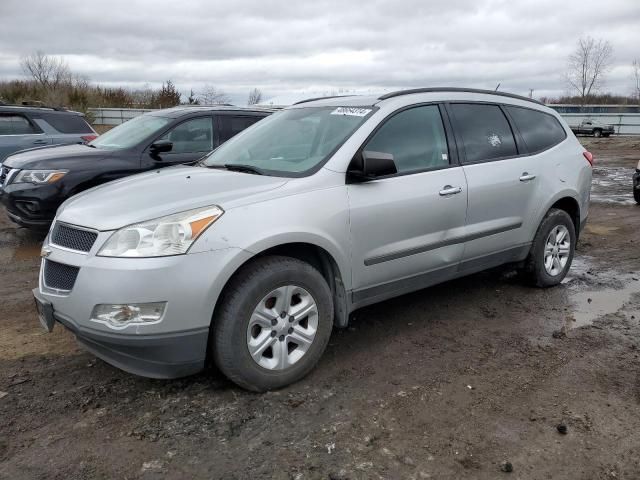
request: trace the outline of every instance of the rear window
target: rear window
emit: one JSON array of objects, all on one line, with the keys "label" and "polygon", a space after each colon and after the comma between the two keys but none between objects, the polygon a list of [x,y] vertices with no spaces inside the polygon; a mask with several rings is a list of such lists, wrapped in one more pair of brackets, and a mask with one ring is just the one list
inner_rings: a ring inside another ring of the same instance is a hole
[{"label": "rear window", "polygon": [[462,138],[466,157],[465,163],[474,163],[488,161],[514,156],[518,154],[513,134],[506,118],[499,106],[487,104],[451,104],[450,106],[456,120],[457,132]]},{"label": "rear window", "polygon": [[530,153],[537,153],[550,148],[563,141],[566,137],[566,132],[557,119],[553,116],[546,113],[521,107],[508,106],[507,109],[522,137]]},{"label": "rear window", "polygon": [[76,134],[93,133],[91,128],[82,116],[74,114],[41,113],[39,116],[61,133],[68,134]]}]

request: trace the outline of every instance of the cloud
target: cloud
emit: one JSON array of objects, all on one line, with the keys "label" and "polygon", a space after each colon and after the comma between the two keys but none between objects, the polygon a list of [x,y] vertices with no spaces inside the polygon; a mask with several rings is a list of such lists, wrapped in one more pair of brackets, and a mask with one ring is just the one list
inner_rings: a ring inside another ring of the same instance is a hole
[{"label": "cloud", "polygon": [[1,0],[0,5],[0,79],[20,76],[19,57],[37,50],[65,57],[74,71],[88,76],[95,82],[113,85],[156,85],[169,78],[185,92],[209,84],[226,91],[241,103],[251,87],[259,87],[267,94],[275,95],[294,91],[347,89],[361,92],[430,85],[446,85],[494,88],[498,82],[503,90],[526,94],[532,87],[538,95],[559,95],[565,91],[563,77],[567,57],[582,34],[610,39],[615,49],[615,64],[608,77],[606,88],[619,93],[630,92],[630,65],[640,41],[640,3],[626,0],[590,0],[517,2],[505,0],[447,0],[347,1],[321,0],[295,2],[280,0],[241,0],[229,2],[151,0],[134,2],[121,0],[83,2],[72,0]]}]

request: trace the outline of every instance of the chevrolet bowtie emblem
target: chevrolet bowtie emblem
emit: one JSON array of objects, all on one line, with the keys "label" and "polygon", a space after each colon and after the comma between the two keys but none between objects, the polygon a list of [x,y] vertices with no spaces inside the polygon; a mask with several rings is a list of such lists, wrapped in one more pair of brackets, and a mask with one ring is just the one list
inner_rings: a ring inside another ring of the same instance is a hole
[{"label": "chevrolet bowtie emblem", "polygon": [[52,252],[52,250],[45,246],[43,246],[41,250],[40,255],[43,258],[47,258]]}]

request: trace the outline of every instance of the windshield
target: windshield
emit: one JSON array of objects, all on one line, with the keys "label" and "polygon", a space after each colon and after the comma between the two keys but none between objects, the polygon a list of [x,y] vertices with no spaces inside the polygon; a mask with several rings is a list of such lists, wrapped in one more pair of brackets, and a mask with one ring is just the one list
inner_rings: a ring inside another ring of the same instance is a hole
[{"label": "windshield", "polygon": [[203,161],[203,165],[209,167],[218,167],[239,165],[257,168],[261,173],[283,176],[300,176],[320,165],[366,120],[373,111],[372,107],[365,108],[343,107],[311,107],[284,110],[262,120],[218,148]]},{"label": "windshield", "polygon": [[164,117],[149,115],[141,115],[118,126],[101,135],[88,144],[97,148],[114,150],[121,149],[130,148],[154,133],[159,131],[172,120]]}]

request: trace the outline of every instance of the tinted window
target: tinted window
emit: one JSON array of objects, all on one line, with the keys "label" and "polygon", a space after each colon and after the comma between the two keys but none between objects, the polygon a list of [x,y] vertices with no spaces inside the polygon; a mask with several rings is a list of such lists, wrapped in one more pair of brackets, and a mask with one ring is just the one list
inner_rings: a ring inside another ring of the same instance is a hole
[{"label": "tinted window", "polygon": [[213,138],[212,117],[201,117],[183,122],[164,135],[161,139],[170,141],[174,144],[170,153],[181,153],[210,152],[213,148]]},{"label": "tinted window", "polygon": [[32,134],[36,132],[30,122],[24,117],[20,115],[0,115],[0,135],[17,135]]},{"label": "tinted window", "polygon": [[475,104],[450,104],[457,124],[457,133],[462,139],[466,156],[466,163],[480,162],[517,155],[515,140],[507,120],[499,107],[495,105]]},{"label": "tinted window", "polygon": [[547,149],[563,141],[566,137],[565,131],[556,118],[551,115],[538,111],[529,109],[509,106],[508,110],[530,153],[536,153]]},{"label": "tinted window", "polygon": [[392,154],[399,173],[409,172],[441,167],[449,165],[447,143],[444,129],[438,106],[433,105],[413,108],[398,113],[385,122],[365,146],[364,150],[387,153]]},{"label": "tinted window", "polygon": [[52,113],[50,114],[44,113],[38,116],[40,116],[48,123],[60,133],[68,134],[72,134],[76,133],[80,134],[89,133],[94,133],[83,117],[75,114]]},{"label": "tinted window", "polygon": [[237,116],[224,116],[219,116],[220,122],[220,144],[226,141],[258,121],[263,117]]}]

